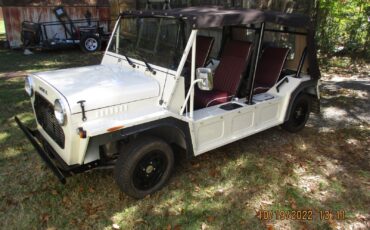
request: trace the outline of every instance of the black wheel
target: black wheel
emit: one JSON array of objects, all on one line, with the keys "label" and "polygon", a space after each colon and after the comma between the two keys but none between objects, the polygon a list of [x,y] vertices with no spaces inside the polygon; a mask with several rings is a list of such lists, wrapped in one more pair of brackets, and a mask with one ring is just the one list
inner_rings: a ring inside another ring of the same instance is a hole
[{"label": "black wheel", "polygon": [[144,136],[134,141],[127,146],[124,146],[121,151],[116,164],[114,173],[116,181],[121,190],[127,194],[135,198],[142,198],[159,190],[166,184],[172,173],[174,162],[173,152],[170,146],[164,141],[155,137]]},{"label": "black wheel", "polygon": [[289,118],[281,127],[290,132],[297,132],[303,129],[309,117],[309,115],[311,111],[312,101],[310,97],[306,94],[302,94],[296,98],[293,104],[292,109],[289,115]]},{"label": "black wheel", "polygon": [[101,39],[97,36],[90,34],[83,36],[80,41],[80,46],[83,51],[88,52],[95,52],[99,50],[100,50],[101,44]]}]

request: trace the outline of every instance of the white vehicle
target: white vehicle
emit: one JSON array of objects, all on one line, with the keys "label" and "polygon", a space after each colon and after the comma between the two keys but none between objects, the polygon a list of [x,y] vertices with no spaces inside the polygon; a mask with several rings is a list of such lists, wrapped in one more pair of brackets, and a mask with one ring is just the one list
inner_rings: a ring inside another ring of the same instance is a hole
[{"label": "white vehicle", "polygon": [[[313,29],[307,16],[249,9],[233,10],[214,7],[208,8],[193,8],[181,9],[132,11],[122,13],[117,21],[101,65],[36,73],[26,77],[25,89],[31,99],[37,123],[37,130],[30,130],[16,118],[17,122],[39,154],[60,180],[65,183],[67,177],[92,169],[114,167],[115,178],[121,190],[133,197],[141,198],[162,188],[170,178],[174,164],[175,146],[182,147],[190,158],[281,124],[288,131],[297,132],[304,127],[311,111],[319,111],[319,93],[318,89],[320,73],[317,63]],[[289,48],[282,44],[290,39],[294,45]],[[282,41],[276,42],[276,37]]]}]

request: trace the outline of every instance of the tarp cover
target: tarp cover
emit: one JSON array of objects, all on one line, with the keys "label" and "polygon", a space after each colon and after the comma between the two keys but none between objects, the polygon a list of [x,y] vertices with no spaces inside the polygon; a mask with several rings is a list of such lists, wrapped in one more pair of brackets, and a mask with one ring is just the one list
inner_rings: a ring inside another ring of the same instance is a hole
[{"label": "tarp cover", "polygon": [[277,24],[288,27],[303,28],[307,30],[307,42],[309,65],[309,74],[315,78],[320,78],[320,71],[318,65],[316,47],[314,37],[316,33],[309,17],[301,14],[290,14],[274,11],[264,11],[256,9],[227,9],[215,6],[217,7],[193,7],[165,10],[146,10],[142,11],[138,10],[130,11],[124,11],[121,15],[124,17],[170,17],[182,19],[191,24],[194,29],[202,29],[229,26],[245,25],[258,24],[264,22]]}]

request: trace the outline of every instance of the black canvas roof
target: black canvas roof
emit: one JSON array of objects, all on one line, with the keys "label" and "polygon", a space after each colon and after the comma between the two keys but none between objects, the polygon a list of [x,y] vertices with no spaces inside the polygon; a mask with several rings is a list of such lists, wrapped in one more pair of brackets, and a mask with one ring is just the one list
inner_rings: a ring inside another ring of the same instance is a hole
[{"label": "black canvas roof", "polygon": [[228,26],[237,25],[243,25],[254,24],[264,22],[269,22],[291,27],[300,27],[309,28],[311,24],[310,22],[310,18],[304,15],[298,14],[290,14],[274,11],[265,11],[254,9],[227,9],[219,7],[187,7],[189,8],[184,8],[165,10],[125,11],[121,14],[124,16],[141,17],[170,17],[181,18],[188,21],[192,24],[194,28],[207,28]]}]

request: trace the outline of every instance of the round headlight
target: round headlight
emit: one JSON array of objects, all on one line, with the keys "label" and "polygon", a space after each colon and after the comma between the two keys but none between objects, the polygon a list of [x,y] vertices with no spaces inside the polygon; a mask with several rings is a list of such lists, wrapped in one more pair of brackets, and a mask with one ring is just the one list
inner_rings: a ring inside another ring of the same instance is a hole
[{"label": "round headlight", "polygon": [[54,103],[54,114],[59,124],[63,126],[64,125],[65,125],[67,121],[66,114],[66,110],[64,105],[58,98]]},{"label": "round headlight", "polygon": [[31,97],[33,94],[33,86],[31,77],[26,77],[25,82],[25,90],[27,94]]}]

